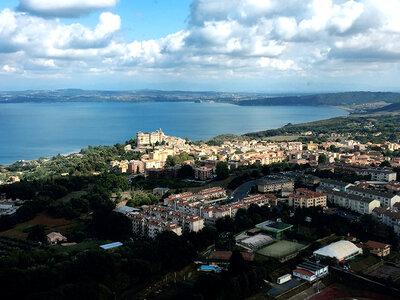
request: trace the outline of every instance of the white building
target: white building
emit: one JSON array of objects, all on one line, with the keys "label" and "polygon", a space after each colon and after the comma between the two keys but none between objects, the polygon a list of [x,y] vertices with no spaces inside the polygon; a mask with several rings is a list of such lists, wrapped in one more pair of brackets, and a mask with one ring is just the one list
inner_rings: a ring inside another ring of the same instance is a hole
[{"label": "white building", "polygon": [[306,280],[310,282],[322,277],[328,274],[328,266],[312,261],[306,261],[302,263],[298,265],[297,265],[295,270],[293,270],[293,276]]},{"label": "white building", "polygon": [[367,176],[370,175],[372,181],[383,181],[387,182],[396,181],[397,175],[397,173],[391,170],[385,169],[368,169],[364,170],[356,171],[357,175]]},{"label": "white building", "polygon": [[335,258],[339,261],[345,261],[350,259],[360,254],[362,254],[362,249],[358,248],[357,246],[350,242],[345,240],[341,240],[341,241],[336,242],[328,245],[313,252],[314,256],[321,258]]},{"label": "white building", "polygon": [[400,196],[389,193],[376,191],[376,190],[369,189],[365,189],[360,187],[354,186],[347,188],[348,193],[368,198],[373,199],[379,200],[382,206],[387,206],[392,207],[395,203],[400,202]]},{"label": "white building", "polygon": [[381,204],[379,200],[369,198],[340,191],[330,188],[322,187],[318,187],[316,190],[327,195],[327,198],[329,202],[344,208],[350,209],[360,214],[371,214],[374,209],[381,206]]},{"label": "white building", "polygon": [[321,187],[326,187],[339,190],[344,192],[350,187],[355,185],[348,183],[340,181],[338,181],[330,179],[321,179],[320,184]]}]

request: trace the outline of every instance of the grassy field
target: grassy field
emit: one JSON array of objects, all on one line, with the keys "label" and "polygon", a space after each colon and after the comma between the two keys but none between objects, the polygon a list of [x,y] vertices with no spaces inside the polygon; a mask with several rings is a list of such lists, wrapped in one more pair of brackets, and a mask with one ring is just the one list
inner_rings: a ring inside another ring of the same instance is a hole
[{"label": "grassy field", "polygon": [[80,221],[74,220],[69,220],[61,218],[54,218],[42,213],[41,213],[31,220],[17,225],[13,228],[2,232],[0,232],[0,236],[9,236],[24,239],[29,235],[23,230],[29,229],[28,228],[38,224],[46,225],[46,234],[54,231],[59,232],[62,234],[66,234],[70,232],[72,228],[78,225]]},{"label": "grassy field", "polygon": [[291,254],[299,250],[305,246],[306,245],[290,241],[285,240],[281,240],[271,245],[269,245],[257,251],[258,254],[271,257],[277,258],[281,258]]},{"label": "grassy field", "polygon": [[98,249],[100,245],[101,245],[113,242],[111,241],[96,240],[88,239],[74,245],[68,246],[56,245],[50,246],[58,253],[67,253],[69,254],[77,252],[81,252],[90,249]]}]

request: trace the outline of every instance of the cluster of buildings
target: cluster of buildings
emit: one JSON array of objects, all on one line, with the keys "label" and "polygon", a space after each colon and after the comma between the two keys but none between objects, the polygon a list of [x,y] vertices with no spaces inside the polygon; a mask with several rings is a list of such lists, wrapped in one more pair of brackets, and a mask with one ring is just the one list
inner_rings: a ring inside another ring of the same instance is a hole
[{"label": "cluster of buildings", "polygon": [[172,231],[179,235],[186,231],[192,231],[196,232],[202,229],[206,225],[215,225],[216,219],[227,216],[234,217],[237,211],[241,208],[247,209],[251,204],[277,206],[277,197],[272,194],[260,194],[252,195],[235,202],[220,206],[219,202],[226,199],[226,192],[223,188],[217,187],[202,190],[195,194],[190,192],[171,195],[164,199],[163,205],[158,205],[142,206],[140,210],[123,211],[132,221],[134,235],[145,236],[153,238],[159,233],[166,230]]},{"label": "cluster of buildings", "polygon": [[0,185],[5,184],[12,184],[17,182],[21,182],[19,181],[21,180],[19,176],[15,175],[12,175],[7,177],[3,180],[0,179]]},{"label": "cluster of buildings", "polygon": [[0,194],[0,216],[5,215],[12,215],[20,208],[23,203],[24,202],[19,199],[17,199],[15,200],[6,198],[6,194],[5,193],[1,193],[3,194]]},{"label": "cluster of buildings", "polygon": [[397,235],[400,235],[400,203],[398,202],[391,207],[387,206],[377,207],[372,211],[372,216],[373,216],[384,224],[392,228]]},{"label": "cluster of buildings", "polygon": [[386,210],[395,209],[393,206],[400,202],[400,196],[393,194],[394,193],[379,191],[374,189],[366,188],[343,182],[327,179],[320,180],[320,185],[317,189],[317,191],[326,195],[328,201],[338,206],[352,210],[360,214],[371,214],[375,211],[376,212],[381,211],[383,207]]},{"label": "cluster of buildings", "polygon": [[[325,194],[329,202],[337,206],[352,210],[353,211],[360,214],[370,214],[378,220],[389,227],[393,228],[394,232],[400,235],[400,195],[393,193],[393,190],[387,190],[392,185],[387,183],[382,185],[378,184],[379,189],[368,188],[369,184],[359,183],[353,184],[327,179],[321,179],[319,187],[316,188],[317,192]],[[391,172],[387,172],[388,178],[396,179]],[[385,191],[381,188],[385,186]]]},{"label": "cluster of buildings", "polygon": [[[176,175],[176,170],[171,170],[164,172],[168,156],[176,156],[186,152],[195,158],[182,163],[189,164],[195,169],[195,179],[200,180],[211,180],[217,161],[227,161],[230,168],[236,168],[240,166],[255,165],[266,165],[286,161],[295,164],[309,164],[315,167],[321,164],[333,164],[338,161],[346,165],[356,167],[359,175],[370,175],[373,181],[385,181],[389,182],[395,180],[393,172],[385,170],[379,171],[367,168],[372,164],[378,165],[389,159],[392,165],[400,165],[400,158],[385,157],[381,152],[367,150],[372,146],[379,147],[384,150],[399,150],[400,144],[395,143],[375,144],[361,144],[357,141],[349,140],[316,144],[312,142],[307,143],[295,142],[278,142],[274,143],[254,140],[226,141],[220,146],[216,146],[204,144],[199,145],[190,143],[180,137],[166,136],[161,129],[154,132],[145,133],[137,132],[137,147],[133,149],[130,144],[125,147],[125,151],[134,151],[142,153],[140,160],[124,161],[112,161],[109,169],[115,172],[134,174],[142,173],[153,178],[167,177]],[[320,156],[324,158],[321,162]]]},{"label": "cluster of buildings", "polygon": [[324,277],[329,273],[329,269],[328,265],[334,260],[338,262],[346,263],[353,258],[363,253],[364,249],[368,249],[370,253],[379,257],[383,257],[390,254],[390,246],[391,245],[370,240],[365,243],[359,243],[355,244],[348,239],[356,239],[353,237],[349,236],[347,240],[341,240],[327,245],[313,252],[313,257],[302,262],[296,265],[296,267],[292,270],[292,274],[286,274],[277,278],[277,284],[281,285],[292,280],[292,276],[310,282],[314,282]]}]

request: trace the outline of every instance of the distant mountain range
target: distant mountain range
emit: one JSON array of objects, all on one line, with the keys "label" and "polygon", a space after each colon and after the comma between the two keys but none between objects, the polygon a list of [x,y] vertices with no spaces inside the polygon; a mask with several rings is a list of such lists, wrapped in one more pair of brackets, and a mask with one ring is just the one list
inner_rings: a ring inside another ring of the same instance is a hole
[{"label": "distant mountain range", "polygon": [[15,103],[34,102],[41,103],[64,102],[203,102],[217,102],[230,103],[245,106],[264,106],[268,105],[272,106],[281,105],[308,105],[317,106],[324,105],[348,107],[358,112],[365,111],[396,111],[400,110],[400,93],[384,92],[352,92],[300,95],[287,94],[285,95],[274,95],[262,93],[233,93],[206,91],[202,92],[180,91],[143,90],[131,91],[107,91],[91,90],[69,89],[62,89],[58,90],[27,91],[13,92],[0,92],[0,103]]}]

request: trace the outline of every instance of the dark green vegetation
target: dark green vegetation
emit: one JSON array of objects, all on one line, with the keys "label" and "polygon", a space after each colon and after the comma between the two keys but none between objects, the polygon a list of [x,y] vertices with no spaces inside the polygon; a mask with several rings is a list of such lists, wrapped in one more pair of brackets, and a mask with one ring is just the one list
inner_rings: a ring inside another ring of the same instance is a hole
[{"label": "dark green vegetation", "polygon": [[128,289],[133,295],[162,275],[174,270],[179,270],[195,259],[196,255],[196,250],[193,244],[187,243],[186,238],[179,237],[170,232],[163,232],[156,240],[150,241],[142,240],[126,241],[123,246],[111,252],[107,252],[95,247],[87,251],[68,252],[58,247],[41,246],[37,244],[30,244],[20,240],[0,238],[1,255],[0,260],[0,278],[3,287],[8,287],[2,290],[2,299],[114,299],[114,295],[120,295]]},{"label": "dark green vegetation", "polygon": [[207,145],[214,146],[219,146],[223,144],[223,142],[227,141],[238,140],[244,139],[243,137],[232,134],[222,134],[224,135],[219,135],[212,138],[206,141]]},{"label": "dark green vegetation", "polygon": [[217,163],[216,168],[216,172],[217,178],[218,180],[222,180],[229,177],[229,171],[228,164],[225,162],[221,162],[221,161]]},{"label": "dark green vegetation", "polygon": [[369,113],[384,112],[393,112],[400,111],[400,103],[394,103],[383,107],[375,109],[369,110]]},{"label": "dark green vegetation", "polygon": [[52,176],[64,174],[77,175],[86,175],[95,172],[108,172],[110,160],[131,160],[140,158],[140,154],[132,151],[125,151],[123,147],[129,144],[135,145],[136,141],[134,138],[122,144],[116,144],[113,146],[90,146],[87,148],[81,150],[79,154],[72,154],[67,156],[59,155],[49,158],[41,158],[37,160],[28,162],[20,161],[14,163],[6,167],[3,167],[2,173],[14,174],[17,172],[23,172],[23,178],[27,180],[36,180],[45,178]]},{"label": "dark green vegetation", "polygon": [[190,160],[194,160],[194,157],[185,152],[183,152],[179,155],[173,156],[169,155],[166,160],[166,167],[170,167],[178,165],[180,165],[184,162]]},{"label": "dark green vegetation", "polygon": [[[115,203],[110,200],[111,194],[113,192],[123,191],[129,189],[129,184],[125,176],[120,176],[113,174],[105,174],[101,176],[72,176],[60,177],[30,181],[23,181],[9,185],[4,185],[0,186],[0,193],[5,193],[9,198],[25,200],[24,204],[18,209],[17,213],[11,216],[4,216],[0,217],[0,230],[2,231],[11,228],[15,225],[33,219],[39,212],[44,212],[54,217],[59,218],[75,219],[83,214],[87,214],[90,208],[92,211],[111,210],[115,207]],[[88,192],[78,199],[72,199],[68,202],[57,201],[71,192],[85,190]]]},{"label": "dark green vegetation", "polygon": [[294,124],[289,124],[277,129],[268,130],[259,132],[245,134],[244,137],[268,139],[270,137],[281,135],[291,135],[300,134],[308,131],[312,131],[314,135],[302,139],[306,140],[325,141],[333,135],[333,134],[358,140],[362,143],[370,142],[383,143],[387,141],[396,142],[400,137],[400,115],[396,114],[371,114],[369,115],[352,115],[345,117],[341,117],[307,123],[292,125]]},{"label": "dark green vegetation", "polygon": [[139,191],[138,191],[134,193],[132,191],[132,199],[127,201],[126,205],[132,207],[138,207],[142,205],[158,204],[159,202],[158,198],[152,194]]},{"label": "dark green vegetation", "polygon": [[260,98],[252,100],[240,100],[235,103],[242,105],[309,105],[316,106],[314,105],[347,106],[351,106],[369,103],[374,103],[383,101],[390,103],[400,103],[400,93],[380,92],[345,92],[343,93],[317,94],[312,95],[296,96],[271,97],[267,98]]}]

